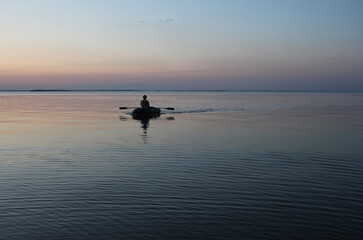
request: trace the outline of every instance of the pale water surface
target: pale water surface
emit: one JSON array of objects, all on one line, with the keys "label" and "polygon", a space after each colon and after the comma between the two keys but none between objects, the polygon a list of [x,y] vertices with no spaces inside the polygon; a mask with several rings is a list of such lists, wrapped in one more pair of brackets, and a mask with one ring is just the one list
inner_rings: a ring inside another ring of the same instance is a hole
[{"label": "pale water surface", "polygon": [[[362,239],[363,233],[363,94],[319,93],[170,92],[95,92],[18,93],[0,93],[0,239]],[[165,110],[159,118],[146,121],[133,120],[129,110],[119,111],[118,106],[137,106],[144,93],[148,94],[152,105],[176,108],[174,112]]]}]

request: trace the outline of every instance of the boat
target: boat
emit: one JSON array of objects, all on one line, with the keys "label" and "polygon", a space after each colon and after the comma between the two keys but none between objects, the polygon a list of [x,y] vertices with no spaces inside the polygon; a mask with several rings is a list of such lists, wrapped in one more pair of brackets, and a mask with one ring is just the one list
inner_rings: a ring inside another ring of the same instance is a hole
[{"label": "boat", "polygon": [[139,108],[137,108],[132,111],[132,117],[136,119],[154,118],[159,117],[161,112],[160,108],[151,107],[147,109]]}]

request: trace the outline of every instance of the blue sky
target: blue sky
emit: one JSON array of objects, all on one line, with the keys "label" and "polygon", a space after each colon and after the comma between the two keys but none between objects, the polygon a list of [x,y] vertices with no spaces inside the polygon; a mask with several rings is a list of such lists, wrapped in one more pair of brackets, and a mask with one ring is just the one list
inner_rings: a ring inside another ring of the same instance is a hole
[{"label": "blue sky", "polygon": [[0,89],[64,88],[71,89],[253,89],[282,90],[363,90],[363,1],[348,0],[344,1],[331,0],[301,1],[275,0],[227,1],[204,0],[184,1],[149,0],[119,1],[22,0],[1,0],[0,8]]}]

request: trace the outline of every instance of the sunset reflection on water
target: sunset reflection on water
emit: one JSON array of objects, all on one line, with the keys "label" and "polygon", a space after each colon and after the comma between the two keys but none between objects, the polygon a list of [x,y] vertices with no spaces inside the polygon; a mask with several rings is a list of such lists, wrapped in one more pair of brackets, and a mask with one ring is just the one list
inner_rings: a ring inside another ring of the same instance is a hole
[{"label": "sunset reflection on water", "polygon": [[12,239],[23,239],[30,235],[35,239],[55,237],[98,239],[102,236],[111,239],[115,237],[140,238],[149,233],[151,239],[159,239],[161,229],[165,238],[190,239],[199,236],[204,239],[223,235],[225,239],[235,239],[252,232],[256,239],[270,239],[272,232],[274,237],[282,239],[288,236],[300,236],[301,232],[293,229],[303,229],[309,239],[330,236],[352,237],[362,233],[360,224],[352,219],[359,219],[362,175],[362,94],[249,93],[187,93],[153,92],[147,93],[152,105],[162,107],[175,107],[175,111],[163,111],[160,117],[143,120],[133,120],[130,109],[120,111],[119,106],[130,107],[138,105],[143,93],[98,93],[32,94],[0,94],[0,200],[2,208],[0,224],[1,237]]}]

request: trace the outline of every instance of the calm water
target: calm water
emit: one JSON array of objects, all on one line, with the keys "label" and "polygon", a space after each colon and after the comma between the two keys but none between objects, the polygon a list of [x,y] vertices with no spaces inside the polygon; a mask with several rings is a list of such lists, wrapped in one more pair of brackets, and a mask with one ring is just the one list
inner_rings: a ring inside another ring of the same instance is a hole
[{"label": "calm water", "polygon": [[144,92],[73,92],[69,93],[0,93],[0,239],[363,239],[363,94],[275,93],[147,92],[152,105],[177,108],[174,112],[165,110],[160,118],[142,122],[131,118],[129,110],[119,111],[118,106],[137,106]]}]

